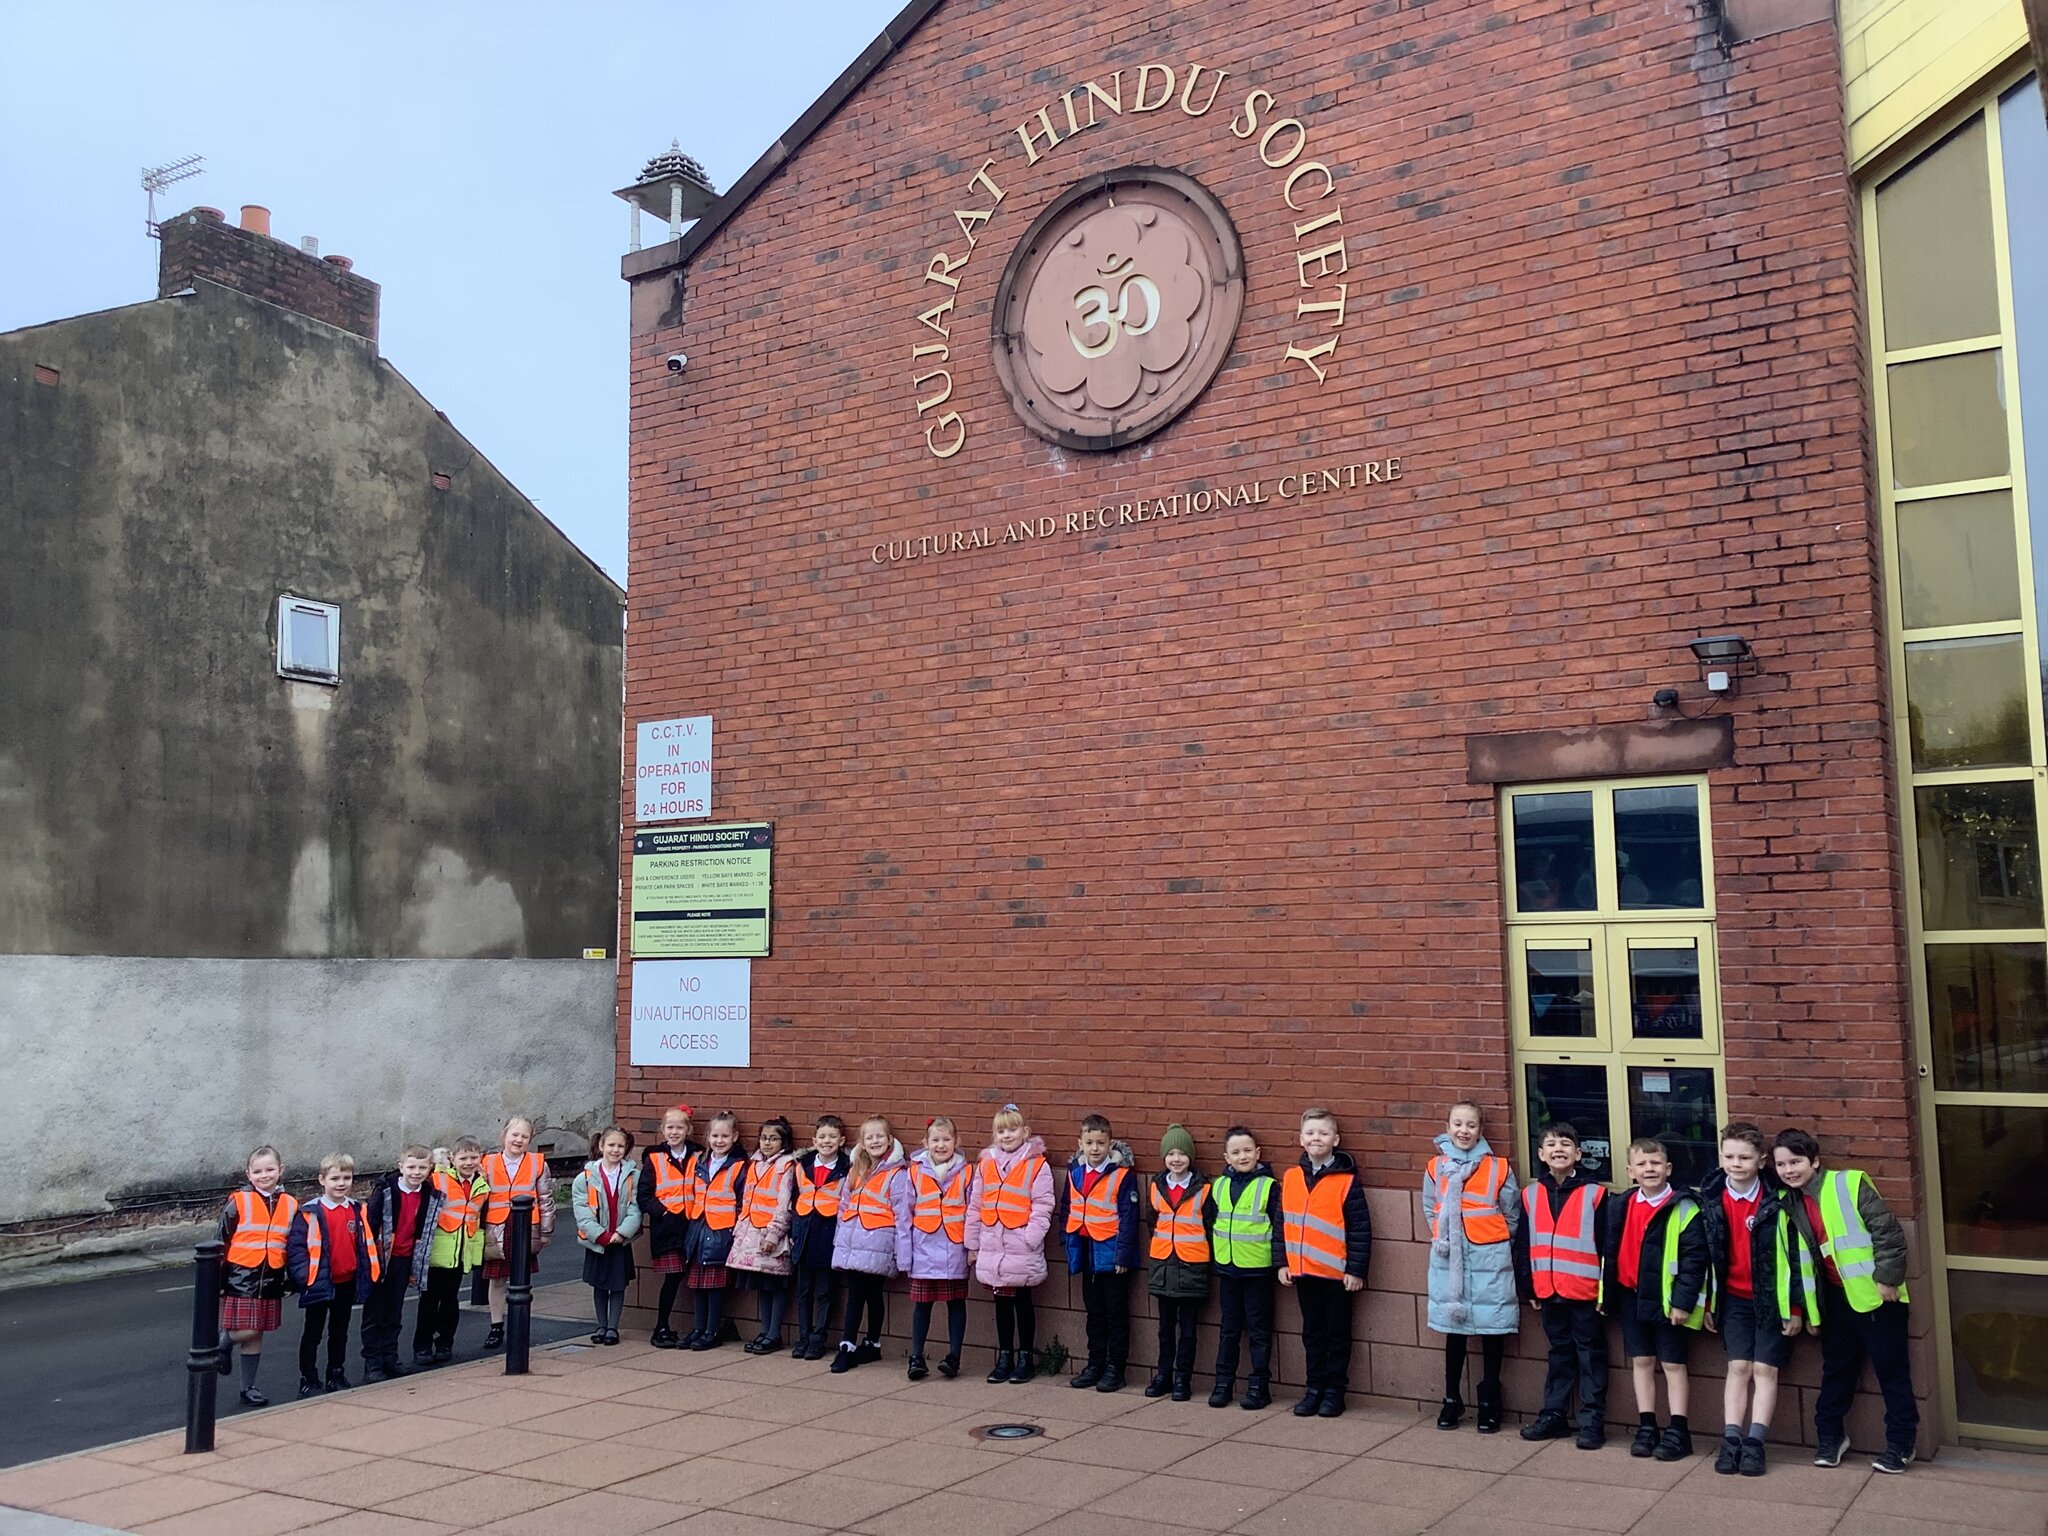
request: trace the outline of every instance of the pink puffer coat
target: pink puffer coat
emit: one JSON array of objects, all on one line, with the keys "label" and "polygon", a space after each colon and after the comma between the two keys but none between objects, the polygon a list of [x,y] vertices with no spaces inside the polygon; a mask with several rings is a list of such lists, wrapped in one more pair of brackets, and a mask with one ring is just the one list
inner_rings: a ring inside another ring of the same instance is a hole
[{"label": "pink puffer coat", "polygon": [[[795,1153],[784,1153],[768,1160],[757,1153],[750,1160],[746,1180],[746,1199],[736,1226],[727,1265],[735,1269],[771,1275],[788,1275],[792,1269],[790,1235],[793,1216]],[[759,1190],[778,1182],[781,1190],[768,1227],[756,1227],[744,1213]]]},{"label": "pink puffer coat", "polygon": [[[1054,1175],[1045,1160],[1045,1144],[1041,1138],[1032,1135],[1014,1152],[1004,1153],[992,1145],[976,1161],[976,1175],[969,1199],[966,1242],[977,1279],[992,1289],[1033,1288],[1045,1281],[1047,1274],[1045,1247],[1054,1206]],[[1030,1214],[1026,1225],[1018,1229],[982,1224],[981,1201],[990,1159],[997,1175],[1007,1175],[1020,1160],[1035,1156],[1042,1160],[1030,1187]]]},{"label": "pink puffer coat", "polygon": [[916,1229],[914,1219],[916,1173],[939,1178],[942,1191],[971,1200],[974,1165],[957,1155],[944,1175],[935,1175],[930,1153],[922,1148],[911,1156],[909,1169],[895,1184],[897,1263],[900,1272],[912,1278],[933,1280],[964,1279],[968,1272],[968,1258],[964,1245],[955,1243],[947,1235],[942,1221],[938,1230],[928,1233]]},{"label": "pink puffer coat", "polygon": [[[839,1270],[863,1272],[887,1277],[897,1274],[895,1222],[879,1228],[866,1228],[854,1216],[857,1192],[850,1172],[845,1180],[833,1240],[832,1267]],[[870,1171],[870,1180],[877,1174],[889,1174],[884,1187],[893,1205],[896,1184],[904,1179],[905,1157],[900,1141],[893,1141],[889,1154]]]}]

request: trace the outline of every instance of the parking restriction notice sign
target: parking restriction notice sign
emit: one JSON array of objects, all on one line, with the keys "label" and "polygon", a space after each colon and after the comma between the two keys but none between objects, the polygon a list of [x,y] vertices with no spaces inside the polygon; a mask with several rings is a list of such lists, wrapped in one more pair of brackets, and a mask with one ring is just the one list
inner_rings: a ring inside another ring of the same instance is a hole
[{"label": "parking restriction notice sign", "polygon": [[634,959],[757,957],[769,954],[773,828],[771,823],[738,823],[640,832],[634,835],[631,874],[631,940]]}]

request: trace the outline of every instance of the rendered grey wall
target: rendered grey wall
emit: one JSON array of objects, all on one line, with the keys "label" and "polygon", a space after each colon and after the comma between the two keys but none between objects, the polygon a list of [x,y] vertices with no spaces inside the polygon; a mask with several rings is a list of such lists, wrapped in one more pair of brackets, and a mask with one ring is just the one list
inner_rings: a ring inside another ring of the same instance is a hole
[{"label": "rendered grey wall", "polygon": [[[0,952],[182,956],[567,957],[615,945],[623,595],[364,340],[205,282],[194,293],[0,335]],[[275,675],[275,604],[283,593],[340,604],[343,680],[333,689]]]},{"label": "rendered grey wall", "polygon": [[279,1145],[295,1185],[330,1151],[349,1151],[364,1168],[389,1168],[406,1140],[438,1144],[466,1131],[490,1141],[509,1114],[523,1113],[586,1138],[610,1120],[614,1082],[615,986],[612,963],[574,960],[257,960],[0,956],[0,1011],[7,1057],[0,1075],[0,1121],[13,1154],[0,1160],[0,1223],[102,1211],[141,1194],[225,1184],[237,1176],[247,1150],[266,1141]]}]

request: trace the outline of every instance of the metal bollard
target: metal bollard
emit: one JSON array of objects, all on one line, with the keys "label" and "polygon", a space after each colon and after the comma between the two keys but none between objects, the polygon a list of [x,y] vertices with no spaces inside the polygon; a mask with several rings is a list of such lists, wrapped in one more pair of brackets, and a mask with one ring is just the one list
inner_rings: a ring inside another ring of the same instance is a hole
[{"label": "metal bollard", "polygon": [[220,1340],[220,1302],[221,1268],[224,1245],[220,1240],[208,1240],[195,1247],[195,1279],[191,1347],[188,1357],[188,1382],[185,1454],[204,1453],[214,1451]]},{"label": "metal bollard", "polygon": [[534,1196],[516,1195],[511,1198],[511,1214],[507,1223],[505,1244],[509,1273],[507,1292],[505,1375],[523,1375],[529,1372],[532,1294],[531,1266]]}]

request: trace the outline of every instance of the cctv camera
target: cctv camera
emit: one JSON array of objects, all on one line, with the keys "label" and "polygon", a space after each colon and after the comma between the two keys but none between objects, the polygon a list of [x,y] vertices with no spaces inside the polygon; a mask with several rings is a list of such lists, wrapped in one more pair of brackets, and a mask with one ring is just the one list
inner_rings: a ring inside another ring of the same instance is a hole
[{"label": "cctv camera", "polygon": [[681,373],[687,365],[688,359],[686,354],[679,352],[668,356],[666,363],[668,371],[672,373]]}]

